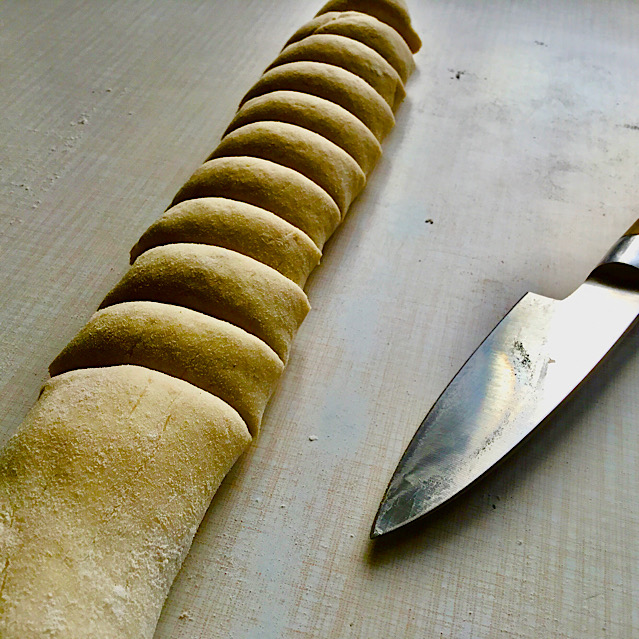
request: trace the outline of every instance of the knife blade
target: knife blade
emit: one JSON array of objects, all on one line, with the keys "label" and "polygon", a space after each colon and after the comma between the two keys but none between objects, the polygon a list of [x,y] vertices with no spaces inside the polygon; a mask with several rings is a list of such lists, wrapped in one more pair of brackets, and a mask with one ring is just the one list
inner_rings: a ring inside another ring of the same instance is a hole
[{"label": "knife blade", "polygon": [[429,411],[403,455],[388,485],[371,529],[370,538],[378,537],[433,512],[477,481],[533,431],[585,378],[633,324],[639,314],[639,223],[638,219],[604,257],[581,286],[564,300],[556,300],[528,292],[498,324],[466,362]]}]

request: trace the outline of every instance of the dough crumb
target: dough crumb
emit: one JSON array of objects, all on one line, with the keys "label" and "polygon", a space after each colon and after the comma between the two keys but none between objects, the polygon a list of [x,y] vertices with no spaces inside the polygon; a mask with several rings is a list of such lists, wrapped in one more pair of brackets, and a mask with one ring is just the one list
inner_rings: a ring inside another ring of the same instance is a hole
[{"label": "dough crumb", "polygon": [[317,441],[318,437],[315,435],[311,435],[307,438],[312,442],[313,441]]},{"label": "dough crumb", "polygon": [[178,619],[185,620],[192,620],[193,618],[189,610],[183,610],[181,614],[178,617]]}]

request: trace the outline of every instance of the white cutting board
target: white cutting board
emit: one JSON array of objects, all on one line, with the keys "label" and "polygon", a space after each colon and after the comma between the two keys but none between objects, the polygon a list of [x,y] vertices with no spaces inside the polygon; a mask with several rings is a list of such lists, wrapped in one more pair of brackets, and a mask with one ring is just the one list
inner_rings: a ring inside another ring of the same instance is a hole
[{"label": "white cutting board", "polygon": [[[575,638],[639,636],[638,474],[639,338],[636,331],[562,412],[508,463],[431,522],[374,545],[367,537],[375,510],[402,451],[432,402],[485,334],[527,290],[560,298],[575,289],[612,243],[639,215],[639,4],[617,0],[506,1],[412,0],[410,8],[424,44],[383,158],[307,286],[313,309],[299,333],[287,372],[267,412],[261,437],[232,471],[216,497],[163,611],[156,639],[208,639]],[[215,145],[239,101],[295,29],[314,15],[321,2],[297,0],[50,2],[4,1],[0,12],[0,407],[2,443],[13,432],[35,399],[50,361],[77,331],[127,267],[128,249]]]}]

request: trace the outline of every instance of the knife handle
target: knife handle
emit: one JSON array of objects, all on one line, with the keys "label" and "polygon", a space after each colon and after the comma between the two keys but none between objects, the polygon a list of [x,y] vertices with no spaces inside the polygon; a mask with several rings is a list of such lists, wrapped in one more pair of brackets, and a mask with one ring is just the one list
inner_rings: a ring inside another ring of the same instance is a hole
[{"label": "knife handle", "polygon": [[634,288],[639,287],[639,218],[612,247],[589,276],[587,280],[595,280],[604,284]]}]

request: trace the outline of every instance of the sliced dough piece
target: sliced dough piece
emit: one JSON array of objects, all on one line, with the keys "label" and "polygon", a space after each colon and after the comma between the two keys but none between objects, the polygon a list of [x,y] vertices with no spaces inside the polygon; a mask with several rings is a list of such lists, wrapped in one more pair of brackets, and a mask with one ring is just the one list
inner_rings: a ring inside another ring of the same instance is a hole
[{"label": "sliced dough piece", "polygon": [[292,341],[302,321],[310,309],[307,297],[299,286],[272,268],[244,255],[224,248],[199,244],[171,244],[151,249],[142,255],[106,297],[99,308],[130,301],[151,301],[182,306],[231,323],[265,341],[286,363]]},{"label": "sliced dough piece", "polygon": [[348,37],[361,42],[375,50],[391,64],[405,84],[414,69],[414,59],[408,46],[401,36],[391,27],[373,17],[363,13],[350,12],[330,12],[318,16],[304,25],[289,39],[287,46],[313,34],[334,34]]},{"label": "sliced dough piece", "polygon": [[321,252],[306,234],[273,213],[246,203],[225,198],[200,198],[185,201],[170,209],[146,230],[131,251],[131,264],[145,251],[157,246],[175,243],[196,243],[219,246],[246,255],[275,269],[303,288],[309,274],[320,261]]},{"label": "sliced dough piece", "polygon": [[236,130],[224,137],[208,159],[232,156],[246,156],[259,157],[293,169],[310,179],[324,189],[335,200],[343,218],[353,200],[366,185],[366,177],[355,160],[338,146],[320,135],[299,126],[281,122],[267,121],[249,124]]},{"label": "sliced dough piece", "polygon": [[402,81],[396,70],[376,51],[370,47],[356,40],[341,35],[331,34],[314,34],[286,47],[268,68],[270,69],[285,63],[300,61],[313,61],[336,65],[357,75],[370,84],[385,100],[394,112],[406,95]]},{"label": "sliced dough piece", "polygon": [[354,11],[364,13],[372,16],[395,29],[404,38],[412,53],[416,53],[421,47],[421,40],[413,28],[406,3],[402,0],[330,0],[319,10],[318,15],[336,11]]},{"label": "sliced dough piece", "polygon": [[219,397],[234,408],[243,418],[252,434],[257,433],[265,406],[283,370],[282,362],[275,352],[262,340],[231,324],[192,310],[172,305],[145,301],[135,301],[111,306],[97,312],[52,363],[49,369],[52,376],[76,369],[129,364],[146,367],[179,378]]},{"label": "sliced dough piece", "polygon": [[190,199],[214,196],[239,200],[270,211],[304,232],[313,240],[320,250],[342,219],[339,209],[327,192],[297,171],[267,160],[251,157],[227,157],[209,161],[196,170],[175,196],[171,206]]},{"label": "sliced dough piece", "polygon": [[334,103],[310,94],[296,91],[275,91],[249,100],[243,105],[227,129],[225,135],[247,124],[260,121],[278,121],[297,125],[321,135],[339,146],[356,160],[365,174],[369,174],[381,155],[381,146],[373,134],[358,118],[342,107]]},{"label": "sliced dough piece", "polygon": [[309,93],[336,103],[346,109],[361,120],[381,142],[394,125],[395,120],[391,109],[382,97],[365,81],[353,73],[336,66],[317,62],[303,61],[284,64],[266,72],[248,92],[242,101],[240,106],[252,98],[274,91],[285,90]]},{"label": "sliced dough piece", "polygon": [[74,371],[49,380],[21,427],[0,454],[0,564],[3,568],[0,625],[2,639],[57,637],[67,639],[151,639],[165,599],[213,494],[230,468],[251,440],[247,429],[237,412],[218,398],[180,380],[143,368],[128,365],[106,368]]}]

